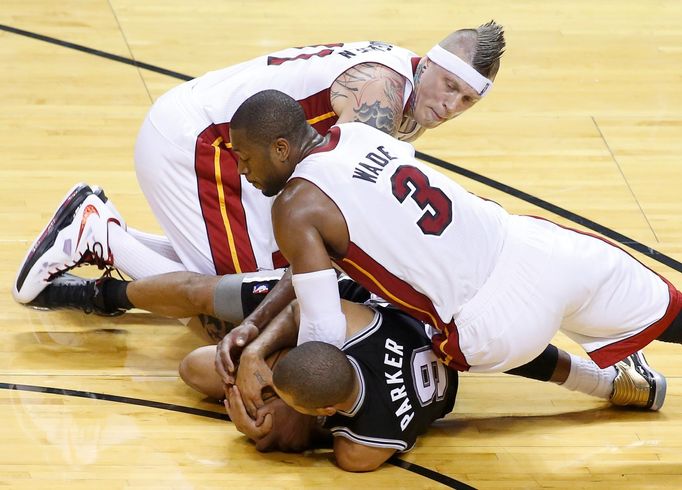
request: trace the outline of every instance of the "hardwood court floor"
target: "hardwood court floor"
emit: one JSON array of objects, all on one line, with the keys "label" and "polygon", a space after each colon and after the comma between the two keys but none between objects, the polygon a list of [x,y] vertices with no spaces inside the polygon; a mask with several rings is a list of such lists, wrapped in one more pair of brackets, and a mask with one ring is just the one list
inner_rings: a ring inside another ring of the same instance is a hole
[{"label": "hardwood court floor", "polygon": [[[651,362],[669,377],[668,398],[660,414],[617,410],[604,403],[553,386],[502,376],[463,376],[456,409],[401,459],[414,465],[409,470],[391,464],[372,474],[354,475],[336,470],[325,453],[307,455],[259,454],[220,416],[221,408],[203,401],[178,380],[176,368],[183,355],[202,343],[177,322],[138,312],[111,320],[69,313],[40,313],[14,304],[9,290],[17,265],[65,191],[78,180],[102,185],[132,226],[159,231],[135,181],[132,159],[136,131],[152,101],[179,82],[177,78],[10,31],[12,27],[193,76],[280,48],[325,42],[381,38],[423,53],[451,30],[495,19],[507,27],[508,49],[493,92],[467,115],[424,136],[416,145],[419,151],[512,187],[503,190],[443,169],[473,192],[498,201],[514,212],[538,215],[580,228],[562,208],[657,252],[658,259],[633,251],[644,263],[682,287],[682,164],[682,3],[675,1],[620,1],[362,2],[354,0],[333,5],[310,1],[275,2],[86,0],[4,0],[0,8],[0,149],[0,291],[0,486],[15,488],[324,488],[434,488],[461,483],[478,488],[682,488],[682,347],[655,344],[646,350]],[[561,209],[519,198],[514,188]],[[577,353],[576,347],[561,337],[558,345]]]}]

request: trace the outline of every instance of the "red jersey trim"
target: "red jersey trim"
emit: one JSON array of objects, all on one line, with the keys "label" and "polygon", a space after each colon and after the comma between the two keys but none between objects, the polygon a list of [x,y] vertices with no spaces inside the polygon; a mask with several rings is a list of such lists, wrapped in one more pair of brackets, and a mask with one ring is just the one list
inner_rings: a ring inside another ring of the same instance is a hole
[{"label": "red jersey trim", "polygon": [[272,253],[273,268],[278,269],[288,267],[290,265],[288,261],[278,249],[276,252]]},{"label": "red jersey trim", "polygon": [[332,126],[328,133],[330,136],[329,141],[324,145],[318,147],[312,150],[309,155],[317,153],[328,152],[334,150],[338,144],[340,137],[340,128],[337,126]]},{"label": "red jersey trim", "polygon": [[208,126],[198,137],[195,149],[195,170],[197,177],[198,197],[206,227],[209,244],[216,272],[218,275],[257,271],[257,264],[249,236],[245,213],[241,200],[242,190],[240,177],[237,167],[237,161],[229,146],[229,123]]},{"label": "red jersey trim", "polygon": [[437,328],[442,334],[434,337],[434,350],[448,366],[460,370],[468,370],[469,366],[459,346],[459,338],[457,329],[453,322],[445,324],[438,315],[433,304],[429,298],[416,290],[410,285],[394,275],[377,262],[354,243],[350,241],[348,250],[343,258],[335,261],[349,276],[369,290],[399,307],[404,311],[418,319]]},{"label": "red jersey trim", "polygon": [[413,76],[415,74],[419,63],[421,61],[421,57],[416,56],[411,58],[411,63]]},{"label": "red jersey trim", "polygon": [[338,119],[338,115],[335,113],[331,104],[331,88],[327,88],[308,97],[298,101],[304,111],[307,122],[321,135],[325,135]]},{"label": "red jersey trim", "polygon": [[682,294],[668,281],[665,278],[661,277],[668,286],[670,298],[668,307],[662,318],[634,336],[622,340],[588,353],[591,358],[601,369],[612,365],[643,348],[661,335],[671,324],[679,314],[682,309]]}]

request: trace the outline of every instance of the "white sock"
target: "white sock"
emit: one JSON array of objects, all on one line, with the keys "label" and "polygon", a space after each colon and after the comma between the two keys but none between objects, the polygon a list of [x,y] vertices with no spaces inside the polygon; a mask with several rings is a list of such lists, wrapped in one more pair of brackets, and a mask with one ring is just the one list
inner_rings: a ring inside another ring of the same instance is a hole
[{"label": "white sock", "polygon": [[586,394],[605,399],[609,399],[613,389],[613,381],[617,374],[615,367],[611,366],[604,369],[599,368],[593,361],[569,354],[571,359],[571,366],[569,375],[567,379],[562,385],[566,388],[573,391],[578,391]]},{"label": "white sock", "polygon": [[122,271],[133,279],[137,279],[150,276],[171,272],[187,270],[181,262],[172,260],[144,245],[135,239],[132,235],[115,223],[108,223],[109,245],[114,258],[114,266]]},{"label": "white sock", "polygon": [[180,260],[167,237],[160,235],[151,234],[131,227],[127,227],[127,232],[135,238],[138,242],[169,259],[180,263]]}]

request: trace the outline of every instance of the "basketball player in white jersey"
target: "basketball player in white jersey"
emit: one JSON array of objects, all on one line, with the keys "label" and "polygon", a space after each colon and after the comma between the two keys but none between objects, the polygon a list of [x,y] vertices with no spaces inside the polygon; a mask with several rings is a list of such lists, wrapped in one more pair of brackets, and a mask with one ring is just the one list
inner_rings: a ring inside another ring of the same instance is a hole
[{"label": "basketball player in white jersey", "polygon": [[[453,369],[481,372],[510,371],[533,363],[559,329],[581,345],[600,368],[610,366],[632,354],[655,339],[682,343],[682,295],[673,285],[609,242],[535,218],[510,215],[495,203],[473,196],[447,177],[414,160],[414,148],[365,126],[353,123],[337,125],[324,137],[311,130],[298,106],[285,94],[268,90],[247,100],[232,118],[231,137],[241,173],[267,195],[278,195],[273,206],[273,224],[277,243],[291,265],[293,287],[301,307],[299,342],[319,340],[341,346],[346,322],[340,310],[333,263],[366,288],[440,331],[434,338],[434,350]],[[254,315],[222,340],[217,367],[228,371],[230,349],[257,336],[266,323]],[[290,295],[281,281],[268,297]],[[448,68],[450,58],[446,55],[438,61]]]},{"label": "basketball player in white jersey", "polygon": [[[359,121],[404,140],[410,140],[469,109],[488,92],[491,86],[472,87],[454,73],[443,69],[426,56],[422,57],[395,45],[374,41],[323,45],[287,49],[207,74],[172,89],[155,101],[140,130],[135,149],[136,170],[140,185],[167,238],[157,237],[126,228],[121,217],[84,186],[73,189],[27,255],[17,275],[13,291],[15,299],[23,304],[32,301],[54,277],[64,270],[83,263],[114,266],[134,278],[182,270],[214,275],[235,274],[285,266],[272,234],[270,211],[272,198],[264,196],[238,174],[229,134],[230,119],[238,106],[251,95],[264,89],[278,89],[298,100],[310,124],[322,135],[336,122]],[[492,79],[497,72],[504,47],[503,27],[491,22],[476,29],[458,30],[442,40],[438,48],[462,57],[461,71],[475,70]]]}]

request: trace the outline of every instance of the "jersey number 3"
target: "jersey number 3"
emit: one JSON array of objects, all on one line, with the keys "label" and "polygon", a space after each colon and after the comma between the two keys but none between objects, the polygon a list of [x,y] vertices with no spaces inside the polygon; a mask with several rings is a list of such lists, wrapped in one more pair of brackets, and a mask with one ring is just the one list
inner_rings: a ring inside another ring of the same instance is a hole
[{"label": "jersey number 3", "polygon": [[422,171],[415,167],[405,165],[401,165],[391,177],[392,191],[393,195],[402,203],[409,197],[425,212],[416,223],[424,234],[440,236],[452,221],[452,202],[441,189],[431,186],[428,178]]}]

